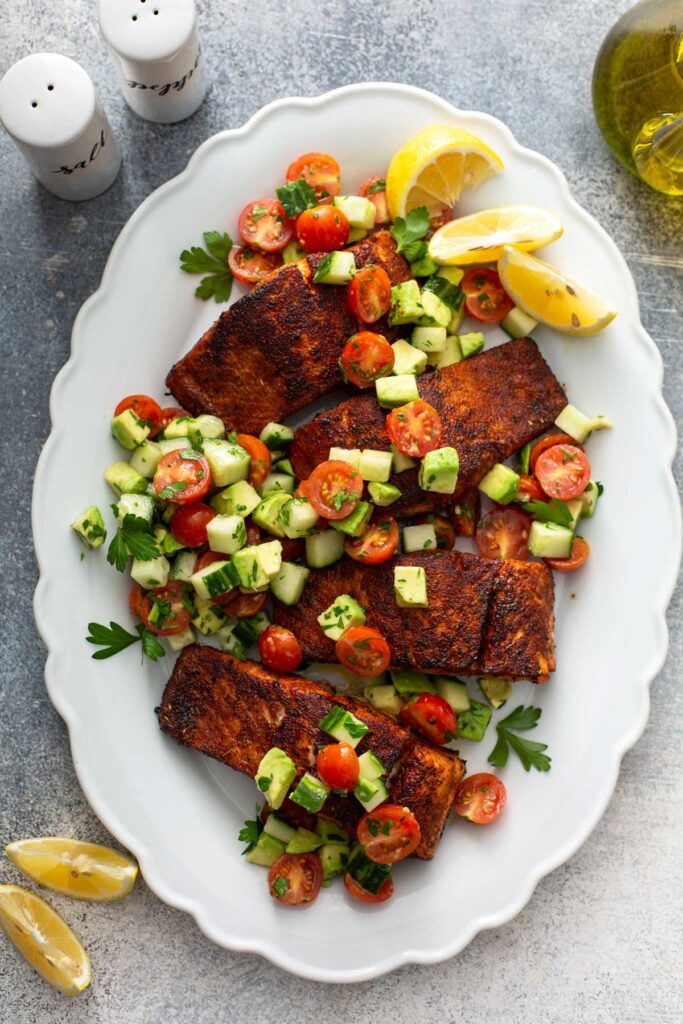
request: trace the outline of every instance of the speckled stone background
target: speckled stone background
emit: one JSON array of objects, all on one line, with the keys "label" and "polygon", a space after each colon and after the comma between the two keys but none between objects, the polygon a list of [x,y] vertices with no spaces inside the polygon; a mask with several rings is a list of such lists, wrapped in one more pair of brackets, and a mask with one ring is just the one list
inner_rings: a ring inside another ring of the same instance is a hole
[{"label": "speckled stone background", "polygon": [[[603,145],[591,115],[591,67],[604,32],[629,5],[628,0],[373,0],[220,0],[200,3],[200,27],[212,81],[209,98],[192,120],[172,127],[142,122],[125,107],[96,25],[94,0],[0,0],[0,71],[33,50],[54,50],[78,59],[93,77],[125,156],[122,172],[110,192],[82,206],[59,201],[37,187],[9,139],[0,131],[0,301],[3,524],[0,559],[3,653],[0,670],[0,842],[37,834],[60,834],[110,841],[81,794],[73,771],[66,732],[42,685],[45,651],[34,628],[31,601],[36,579],[29,518],[32,474],[49,429],[48,396],[54,375],[68,357],[71,323],[82,302],[97,287],[111,245],[128,216],[155,187],[180,171],[197,145],[217,130],[240,125],[264,103],[289,94],[310,95],[360,80],[395,80],[429,88],[457,105],[488,111],[508,123],[520,142],[547,155],[564,170],[576,197],[610,232],[624,253],[638,284],[644,323],[659,346],[665,364],[664,391],[679,423],[683,404],[683,204],[650,192],[618,166]],[[683,775],[681,732],[682,607],[679,594],[670,608],[671,654],[654,688],[650,724],[636,748],[625,757],[616,792],[603,820],[577,856],[541,883],[526,909],[508,926],[479,935],[459,957],[435,967],[411,967],[362,986],[325,987],[291,977],[257,957],[231,954],[209,943],[188,916],[164,906],[142,883],[120,906],[90,906],[53,898],[79,932],[93,958],[93,986],[75,1002],[65,1002],[33,973],[6,942],[0,942],[0,1021],[4,1024],[216,1024],[297,1024],[365,1021],[566,1024],[674,1024],[682,1019],[683,908],[681,898]],[[0,881],[21,881],[9,863],[0,859]]]}]

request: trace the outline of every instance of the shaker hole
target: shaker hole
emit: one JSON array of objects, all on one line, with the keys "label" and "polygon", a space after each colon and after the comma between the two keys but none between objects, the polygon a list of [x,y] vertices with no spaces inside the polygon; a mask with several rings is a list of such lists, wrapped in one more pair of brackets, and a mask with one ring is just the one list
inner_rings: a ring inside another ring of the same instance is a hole
[{"label": "shaker hole", "polygon": [[133,14],[132,19],[134,22],[137,21],[137,15],[134,15]]},{"label": "shaker hole", "polygon": [[159,12],[156,8],[153,12],[154,15],[158,15],[159,13]]},{"label": "shaker hole", "polygon": [[47,87],[48,91],[53,91],[54,89],[54,85],[49,83]]},{"label": "shaker hole", "polygon": [[38,104],[36,101],[32,101],[31,105],[33,109],[34,108],[37,108]]}]

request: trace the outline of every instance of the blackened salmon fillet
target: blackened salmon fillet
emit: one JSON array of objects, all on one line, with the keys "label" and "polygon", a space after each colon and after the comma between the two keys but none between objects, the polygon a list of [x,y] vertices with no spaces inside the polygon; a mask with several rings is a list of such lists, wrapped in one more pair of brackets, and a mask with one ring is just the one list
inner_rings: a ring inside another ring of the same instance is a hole
[{"label": "blackened salmon fillet", "polygon": [[[455,753],[434,746],[413,736],[407,729],[360,698],[335,694],[326,684],[290,674],[277,675],[259,663],[238,660],[209,646],[193,645],[182,650],[156,710],[161,729],[181,743],[253,777],[264,754],[274,745],[284,750],[297,766],[297,779],[307,771],[314,771],[317,750],[331,741],[318,725],[335,704],[351,712],[370,728],[357,748],[359,754],[370,748],[384,764],[390,801],[410,808],[421,826],[421,839],[415,855],[429,860],[435,853],[458,783],[464,775],[465,765]],[[365,811],[353,796],[343,797],[331,793],[325,803],[320,815],[352,833]]]},{"label": "blackened salmon fillet", "polygon": [[[169,372],[165,382],[181,406],[192,414],[211,413],[223,419],[228,427],[257,435],[268,421],[280,421],[343,383],[337,360],[348,337],[363,327],[349,309],[346,287],[313,284],[313,276],[324,255],[318,254],[284,266],[227,309],[195,345]],[[373,264],[383,267],[394,285],[412,278],[407,262],[396,252],[396,244],[388,231],[381,229],[352,247],[357,267]],[[399,334],[383,319],[373,328],[394,341]]]},{"label": "blackened salmon fillet", "polygon": [[[293,631],[299,640],[304,660],[328,663],[336,661],[334,642],[327,637],[316,619],[342,594],[348,594],[366,609],[367,625],[380,631],[390,645],[391,667],[445,675],[491,674],[514,680],[546,681],[555,667],[554,646],[554,590],[552,572],[545,563],[489,560],[460,551],[428,551],[397,556],[374,567],[346,558],[323,570],[312,570],[298,604],[289,607],[275,601],[274,622]],[[394,598],[394,569],[396,565],[424,566],[429,604],[428,608],[399,608]]]},{"label": "blackened salmon fillet", "polygon": [[[418,390],[421,398],[432,405],[440,414],[444,429],[441,444],[454,447],[458,452],[460,467],[454,498],[478,483],[495,463],[503,461],[549,428],[567,403],[567,397],[532,339],[524,338],[506,343],[439,371],[418,377]],[[290,457],[298,479],[306,479],[318,464],[328,459],[330,447],[389,450],[385,423],[388,412],[379,407],[374,392],[351,397],[331,410],[319,414],[297,431],[290,449]],[[391,506],[392,515],[405,516],[442,507],[452,502],[451,497],[420,490],[417,469],[408,469],[391,477],[391,482],[401,490],[403,496]]]}]

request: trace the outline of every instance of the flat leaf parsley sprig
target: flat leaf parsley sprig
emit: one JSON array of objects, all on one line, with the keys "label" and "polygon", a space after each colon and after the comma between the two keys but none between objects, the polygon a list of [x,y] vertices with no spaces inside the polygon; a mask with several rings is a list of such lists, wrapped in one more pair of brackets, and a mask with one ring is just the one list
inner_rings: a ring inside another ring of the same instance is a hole
[{"label": "flat leaf parsley sprig", "polygon": [[136,628],[138,635],[131,633],[119,624],[111,621],[108,628],[102,624],[94,622],[89,623],[87,641],[101,648],[91,656],[96,660],[103,660],[113,656],[133,644],[142,641],[142,654],[154,661],[165,655],[165,650],[154,634],[140,624]]},{"label": "flat leaf parsley sprig", "polygon": [[217,303],[227,302],[231,294],[233,278],[227,262],[233,242],[228,234],[215,231],[203,232],[203,237],[206,250],[198,246],[183,250],[180,255],[181,269],[190,274],[205,274],[195,291],[197,297],[206,300],[213,296]]},{"label": "flat leaf parsley sprig", "polygon": [[[149,532],[149,523],[143,518],[127,513],[112,540],[107,551],[107,561],[116,567],[119,572],[125,571],[128,561],[129,554],[140,561],[149,561],[159,557],[161,553],[154,539]],[[117,515],[116,506],[112,507]]]},{"label": "flat leaf parsley sprig", "polygon": [[539,771],[549,771],[551,766],[551,758],[544,753],[547,749],[547,745],[515,735],[515,733],[529,730],[535,728],[542,713],[541,708],[520,706],[496,724],[498,740],[488,759],[489,763],[497,767],[503,767],[508,761],[510,746],[518,756],[526,772],[532,767]]}]

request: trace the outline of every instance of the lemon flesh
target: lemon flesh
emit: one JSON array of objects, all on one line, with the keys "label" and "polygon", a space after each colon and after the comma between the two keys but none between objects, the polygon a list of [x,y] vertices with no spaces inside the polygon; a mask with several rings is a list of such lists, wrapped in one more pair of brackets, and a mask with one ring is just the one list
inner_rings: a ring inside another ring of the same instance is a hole
[{"label": "lemon flesh", "polygon": [[437,263],[449,265],[463,265],[496,261],[502,256],[504,247],[508,245],[523,251],[532,251],[557,239],[563,232],[562,224],[555,215],[543,209],[526,206],[506,206],[484,210],[449,222],[436,231],[429,244],[429,254]]},{"label": "lemon flesh", "polygon": [[131,858],[104,846],[61,837],[39,837],[10,843],[6,848],[7,856],[24,874],[39,884],[60,893],[77,898],[95,901],[114,901],[122,898],[130,892],[136,880],[138,869],[136,862]]},{"label": "lemon flesh", "polygon": [[386,176],[386,194],[391,217],[395,218],[422,206],[426,207],[431,216],[441,213],[444,207],[452,208],[465,189],[475,188],[488,177],[503,171],[503,163],[499,156],[477,136],[466,130],[449,125],[432,125],[412,137],[393,157]]},{"label": "lemon flesh", "polygon": [[0,885],[0,927],[31,966],[49,983],[64,995],[77,995],[89,985],[91,978],[91,969],[89,957],[81,944],[66,922],[40,897],[17,885]]},{"label": "lemon flesh", "polygon": [[536,320],[566,335],[578,336],[594,334],[603,329],[615,318],[616,312],[607,302],[552,266],[535,257],[507,246],[498,262],[498,272],[505,290],[515,303]]}]

